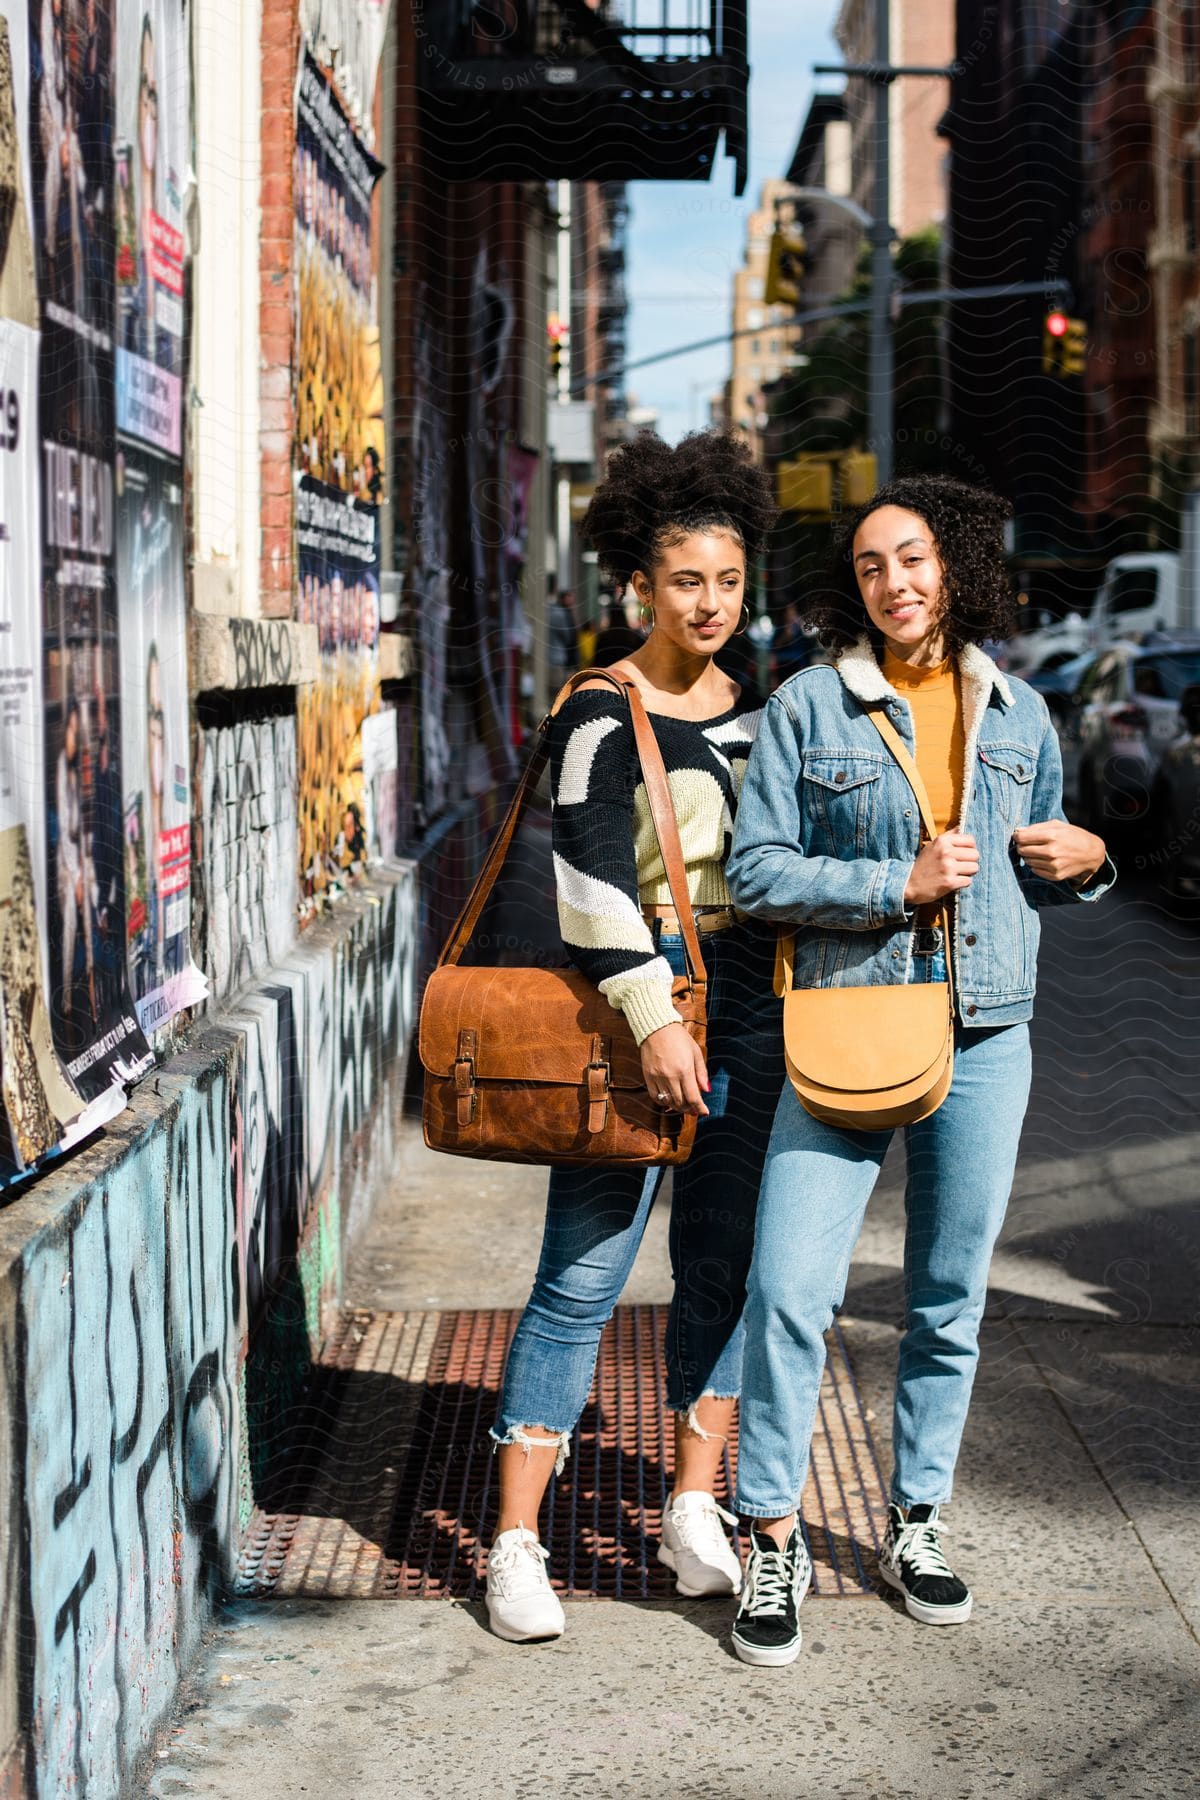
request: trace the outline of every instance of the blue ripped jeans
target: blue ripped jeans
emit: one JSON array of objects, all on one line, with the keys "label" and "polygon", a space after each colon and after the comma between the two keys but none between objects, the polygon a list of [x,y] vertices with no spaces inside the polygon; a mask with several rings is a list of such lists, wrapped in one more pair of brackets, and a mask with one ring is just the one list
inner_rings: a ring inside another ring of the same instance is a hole
[{"label": "blue ripped jeans", "polygon": [[[1029,1031],[1025,1024],[956,1031],[954,1078],[949,1093],[935,1114],[906,1129],[905,1330],[900,1346],[894,1406],[892,1499],[901,1505],[948,1502],[978,1359],[978,1337],[993,1246],[1005,1216],[1030,1085]],[[746,1313],[747,1338],[739,1428],[737,1507],[747,1517],[780,1518],[795,1510],[804,1486],[825,1358],[824,1335],[843,1300],[853,1250],[892,1132],[859,1132],[830,1127],[807,1114],[788,1082],[779,1100],[764,1172]],[[945,980],[944,958],[914,956],[912,980]]]},{"label": "blue ripped jeans", "polygon": [[[669,1239],[674,1282],[666,1336],[667,1397],[670,1408],[685,1414],[702,1395],[737,1396],[741,1381],[745,1285],[754,1239],[755,1210],[764,1155],[783,1075],[780,1003],[772,992],[776,932],[746,922],[702,939],[709,978],[707,1056],[709,1117],[700,1119],[689,1162],[675,1169]],[[511,1444],[524,1427],[560,1434],[560,1461],[592,1385],[599,1339],[630,1273],[664,1170],[599,1167],[555,1168],[550,1177],[543,1242],[534,1285],[509,1351],[494,1440]],[[661,935],[658,949],[677,974],[686,970],[680,937]]]}]

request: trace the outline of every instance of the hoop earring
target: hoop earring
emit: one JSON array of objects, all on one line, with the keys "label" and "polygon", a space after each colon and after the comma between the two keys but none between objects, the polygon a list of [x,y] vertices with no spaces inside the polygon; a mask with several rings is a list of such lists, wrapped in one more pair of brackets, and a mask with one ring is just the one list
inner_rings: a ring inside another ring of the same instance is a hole
[{"label": "hoop earring", "polygon": [[655,615],[653,605],[644,602],[639,605],[639,620],[643,627],[653,631],[655,623]]},{"label": "hoop earring", "polygon": [[748,629],[751,622],[750,610],[747,603],[743,602],[743,612],[744,616],[743,620],[735,630],[734,635],[743,635]]}]

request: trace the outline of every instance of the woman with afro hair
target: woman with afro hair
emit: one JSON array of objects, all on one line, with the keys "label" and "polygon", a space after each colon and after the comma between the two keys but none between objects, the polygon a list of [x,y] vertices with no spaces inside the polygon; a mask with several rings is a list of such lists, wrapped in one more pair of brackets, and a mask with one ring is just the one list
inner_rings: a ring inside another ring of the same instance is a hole
[{"label": "woman with afro hair", "polygon": [[[639,1044],[646,1086],[664,1108],[697,1115],[692,1157],[674,1173],[670,1235],[674,1288],[666,1335],[668,1403],[676,1414],[674,1488],[664,1507],[660,1556],[685,1595],[737,1593],[741,1571],[713,1494],[740,1384],[743,1308],[763,1154],[783,1076],[780,1007],[771,990],[776,931],[735,918],[724,876],[742,777],[762,711],[762,699],[721,671],[715,656],[749,621],[747,581],[775,514],[769,481],[738,440],[721,433],[696,433],[673,447],[646,433],[613,453],[582,526],[613,582],[633,588],[648,636],[613,667],[632,678],[648,711],[665,766],[709,978],[707,1061],[682,1025],[672,1003],[672,980],[685,971],[683,946],[637,760],[627,701],[604,682],[585,683],[562,707],[551,730],[553,845],[560,930],[570,958],[625,1016]],[[563,1609],[550,1587],[537,1531],[539,1509],[552,1472],[560,1472],[592,1382],[599,1339],[632,1266],[663,1171],[575,1166],[551,1172],[541,1255],[531,1295],[511,1347],[493,1436],[498,1446],[500,1502],[497,1536],[488,1563],[487,1604],[492,1630],[513,1642],[556,1636],[564,1629]]]},{"label": "woman with afro hair", "polygon": [[[906,1129],[906,1314],[895,1393],[891,1505],[879,1570],[918,1621],[946,1626],[967,1620],[973,1597],[947,1563],[940,1540],[974,1376],[991,1252],[1005,1214],[1030,1084],[1029,1034],[1041,906],[1098,899],[1115,877],[1100,839],[1063,818],[1059,746],[1043,699],[1024,683],[1006,678],[979,647],[1013,626],[1002,535],[1007,509],[995,496],[941,476],[895,479],[847,520],[835,547],[831,584],[807,610],[834,663],[797,673],[769,701],[745,782],[728,879],[734,902],[759,919],[795,927],[794,985],[807,988],[947,981],[947,955],[954,976],[955,1048],[952,1085],[938,1110]],[[749,1287],[736,1504],[751,1521],[750,1554],[734,1635],[735,1652],[748,1664],[786,1665],[800,1652],[798,1610],[811,1573],[797,1522],[824,1360],[824,1335],[844,1295],[851,1254],[892,1132],[836,1128],[807,1113],[789,1082],[781,1092],[766,1159]],[[923,842],[917,797],[872,720],[873,712],[891,721],[916,763],[938,834]]]}]

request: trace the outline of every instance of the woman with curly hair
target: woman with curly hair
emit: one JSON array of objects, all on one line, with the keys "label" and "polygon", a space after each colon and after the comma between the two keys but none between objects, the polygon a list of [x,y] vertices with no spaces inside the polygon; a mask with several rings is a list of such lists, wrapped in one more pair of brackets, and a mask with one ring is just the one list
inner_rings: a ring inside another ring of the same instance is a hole
[{"label": "woman with curly hair", "polygon": [[[665,1505],[660,1554],[685,1595],[738,1592],[741,1572],[713,1494],[740,1382],[743,1306],[762,1160],[783,1072],[779,1003],[771,993],[775,931],[735,919],[724,875],[741,781],[762,710],[762,699],[721,672],[715,656],[748,621],[747,577],[775,515],[769,481],[737,439],[719,433],[697,433],[673,448],[647,433],[613,453],[583,528],[608,576],[637,595],[647,639],[613,667],[635,681],[663,756],[709,978],[707,1061],[680,1022],[672,1001],[672,977],[685,972],[683,945],[637,759],[627,701],[605,682],[585,683],[562,707],[551,730],[553,845],[560,929],[570,958],[624,1015],[639,1043],[646,1086],[662,1105],[698,1118],[692,1157],[674,1173],[670,1241],[675,1288],[666,1329],[668,1404],[676,1412],[674,1488]],[[591,1386],[599,1338],[630,1272],[663,1171],[577,1166],[551,1172],[543,1244],[534,1285],[509,1353],[496,1426],[500,1496],[498,1532],[488,1563],[487,1604],[492,1630],[513,1642],[560,1635],[564,1612],[549,1584],[536,1521],[552,1471],[560,1471]]]},{"label": "woman with curly hair", "polygon": [[[956,1011],[953,1080],[939,1109],[907,1128],[906,1316],[895,1392],[891,1505],[879,1570],[917,1620],[946,1626],[968,1619],[973,1597],[946,1561],[939,1541],[974,1378],[991,1251],[1004,1218],[1030,1084],[1029,1031],[1041,906],[1098,898],[1116,878],[1100,838],[1064,821],[1058,743],[1043,699],[1021,681],[1007,679],[978,646],[1012,629],[1000,499],[945,477],[895,479],[848,519],[836,545],[831,586],[807,612],[835,660],[792,677],[770,699],[746,777],[727,877],[735,904],[759,919],[796,926],[794,984],[808,989],[946,980],[950,955]],[[852,1252],[892,1131],[839,1128],[809,1115],[788,1082],[779,1100],[765,1165],[747,1307],[736,1505],[752,1521],[750,1554],[733,1640],[740,1659],[759,1666],[791,1663],[801,1649],[798,1609],[811,1573],[797,1521],[824,1361],[824,1334],[843,1299]],[[916,763],[938,834],[923,843],[916,794],[872,721],[874,711],[891,721]]]}]

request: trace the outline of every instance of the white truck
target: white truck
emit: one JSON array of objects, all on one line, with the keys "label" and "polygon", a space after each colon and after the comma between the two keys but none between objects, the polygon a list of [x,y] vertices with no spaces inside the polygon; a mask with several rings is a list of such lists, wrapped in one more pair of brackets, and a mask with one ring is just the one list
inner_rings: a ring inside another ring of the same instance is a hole
[{"label": "white truck", "polygon": [[1174,553],[1138,552],[1117,556],[1108,566],[1086,621],[1086,647],[1102,648],[1115,641],[1139,639],[1152,630],[1169,634],[1193,627],[1196,622],[1187,615],[1180,575],[1180,557]]},{"label": "white truck", "polygon": [[1087,649],[1100,649],[1118,641],[1138,640],[1151,631],[1167,633],[1194,629],[1198,622],[1191,617],[1183,589],[1180,557],[1172,552],[1133,552],[1118,556],[1108,565],[1088,613],[1072,613],[1022,636],[1014,646],[1013,667],[1024,674],[1061,663]]}]

